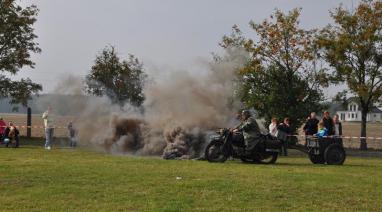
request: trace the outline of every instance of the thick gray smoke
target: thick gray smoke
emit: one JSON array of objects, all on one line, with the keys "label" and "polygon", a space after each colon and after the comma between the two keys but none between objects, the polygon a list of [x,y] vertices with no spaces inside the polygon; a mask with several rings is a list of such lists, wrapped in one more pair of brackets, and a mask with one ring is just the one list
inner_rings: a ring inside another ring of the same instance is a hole
[{"label": "thick gray smoke", "polygon": [[[240,50],[230,50],[217,62],[209,63],[207,69],[196,73],[184,72],[172,72],[167,79],[159,80],[149,73],[154,82],[148,85],[145,90],[146,100],[143,105],[144,115],[139,110],[127,105],[122,109],[118,106],[112,105],[108,99],[92,97],[82,98],[81,101],[67,102],[65,106],[76,110],[77,120],[75,124],[79,132],[79,141],[81,145],[94,146],[111,153],[122,154],[155,155],[161,155],[165,158],[195,158],[201,155],[207,142],[207,135],[213,130],[219,127],[227,127],[239,105],[234,99],[235,71],[247,61],[247,54]],[[77,87],[76,81],[81,86],[81,81],[70,79],[60,84],[57,93],[75,96],[83,96],[81,87]]]}]

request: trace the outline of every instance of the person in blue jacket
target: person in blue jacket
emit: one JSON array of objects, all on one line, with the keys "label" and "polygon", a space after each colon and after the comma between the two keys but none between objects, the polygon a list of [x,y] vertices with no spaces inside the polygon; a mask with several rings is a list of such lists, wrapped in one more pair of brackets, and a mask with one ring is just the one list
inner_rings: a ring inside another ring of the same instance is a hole
[{"label": "person in blue jacket", "polygon": [[319,137],[324,137],[329,135],[329,131],[328,130],[324,125],[325,124],[321,121],[320,123],[319,121],[318,128],[318,132],[315,134],[313,135]]}]

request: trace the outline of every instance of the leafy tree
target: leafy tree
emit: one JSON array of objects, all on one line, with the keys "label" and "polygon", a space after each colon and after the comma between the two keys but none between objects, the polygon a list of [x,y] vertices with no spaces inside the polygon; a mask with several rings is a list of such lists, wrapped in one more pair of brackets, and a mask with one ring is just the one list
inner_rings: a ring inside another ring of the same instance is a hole
[{"label": "leafy tree", "polygon": [[300,9],[295,9],[286,14],[282,13],[280,10],[276,10],[269,20],[265,20],[261,23],[250,22],[251,27],[255,33],[256,41],[249,38],[245,38],[238,27],[234,26],[231,36],[224,36],[221,45],[224,48],[229,48],[230,46],[243,47],[250,53],[251,58],[247,65],[238,72],[242,80],[238,94],[247,107],[254,108],[258,113],[260,117],[264,117],[269,122],[273,116],[281,120],[285,117],[290,117],[292,122],[292,127],[294,131],[304,122],[311,111],[317,111],[322,109],[320,102],[323,98],[321,87],[328,84],[324,69],[318,69],[316,63],[316,48],[314,44],[314,30],[304,30],[300,28],[298,20],[300,13]]},{"label": "leafy tree", "polygon": [[105,95],[110,98],[113,103],[117,103],[121,106],[128,102],[135,106],[140,106],[143,102],[145,98],[143,93],[143,89],[147,76],[143,70],[143,64],[138,61],[139,60],[130,54],[128,60],[121,61],[112,45],[104,48],[100,54],[96,56],[95,62],[86,78],[87,90],[88,93],[98,96],[103,96]]},{"label": "leafy tree", "polygon": [[38,10],[34,5],[29,7],[23,8],[15,3],[15,0],[2,0],[0,3],[0,98],[11,97],[11,103],[21,103],[25,105],[32,94],[36,94],[43,89],[41,85],[33,83],[29,78],[18,81],[15,81],[6,76],[6,73],[13,75],[15,75],[22,67],[27,66],[34,68],[34,63],[31,59],[31,53],[38,53],[41,51],[34,39],[38,37],[34,33],[33,24],[35,23]]},{"label": "leafy tree", "polygon": [[[323,49],[323,56],[326,60],[334,69],[335,80],[339,82],[345,82],[350,90],[358,99],[360,103],[362,116],[361,129],[361,137],[366,137],[366,128],[367,114],[376,102],[381,101],[382,91],[382,5],[382,1],[363,0],[354,11],[350,11],[340,6],[330,13],[335,23],[323,29],[319,38],[318,43]],[[361,139],[360,149],[367,149],[366,139]]]}]

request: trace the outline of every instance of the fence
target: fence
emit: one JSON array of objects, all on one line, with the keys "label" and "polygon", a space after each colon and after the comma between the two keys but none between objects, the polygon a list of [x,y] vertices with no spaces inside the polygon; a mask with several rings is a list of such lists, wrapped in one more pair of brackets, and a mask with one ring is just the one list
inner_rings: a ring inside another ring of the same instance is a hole
[{"label": "fence", "polygon": [[[343,143],[346,148],[350,148],[357,149],[360,147],[360,138],[354,135],[359,134],[359,123],[343,123],[344,136],[343,137]],[[368,123],[367,142],[368,148],[379,150],[382,150],[382,123]],[[21,136],[26,136],[28,127],[26,114],[0,114],[1,118],[2,116],[6,122],[12,121],[19,129]],[[68,133],[67,126],[69,122],[74,120],[76,118],[72,116],[58,116],[54,119],[57,126],[54,133],[56,137],[67,137]],[[40,114],[32,114],[31,119],[33,125],[30,125],[32,137],[44,137],[43,121]],[[305,138],[301,130],[298,135],[294,135],[298,137],[299,143],[305,143]]]},{"label": "fence", "polygon": [[[361,137],[351,136],[342,136],[342,138],[343,144],[345,148],[358,149],[360,148],[360,141]],[[382,137],[366,137],[367,145],[369,149],[382,150]],[[293,135],[293,136],[298,138],[298,142],[301,144],[304,144],[305,142],[305,136],[303,135]]]}]

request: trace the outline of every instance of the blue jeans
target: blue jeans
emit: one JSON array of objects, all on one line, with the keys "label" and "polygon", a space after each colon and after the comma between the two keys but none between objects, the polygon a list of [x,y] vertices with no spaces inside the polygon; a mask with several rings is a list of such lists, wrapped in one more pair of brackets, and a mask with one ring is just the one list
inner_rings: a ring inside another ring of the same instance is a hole
[{"label": "blue jeans", "polygon": [[70,147],[76,147],[77,144],[76,139],[75,137],[71,137],[69,138],[70,140]]},{"label": "blue jeans", "polygon": [[45,133],[46,139],[45,148],[50,147],[53,140],[53,138],[54,128],[47,128],[45,129]]}]

